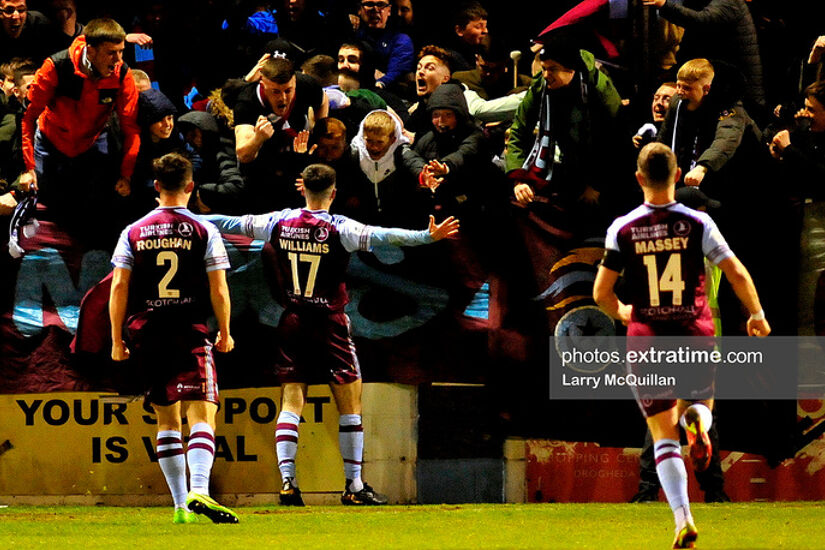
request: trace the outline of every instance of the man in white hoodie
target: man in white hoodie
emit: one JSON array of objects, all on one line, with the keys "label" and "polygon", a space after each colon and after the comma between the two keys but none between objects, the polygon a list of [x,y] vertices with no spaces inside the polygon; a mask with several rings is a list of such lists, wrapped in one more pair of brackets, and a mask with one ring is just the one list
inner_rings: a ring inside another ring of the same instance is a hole
[{"label": "man in white hoodie", "polygon": [[[357,164],[363,177],[346,188],[341,189],[343,203],[348,205],[347,215],[357,216],[369,223],[381,223],[404,227],[418,227],[420,223],[417,195],[417,172],[410,166],[409,139],[404,135],[402,122],[396,115],[385,110],[376,110],[368,114],[361,123],[357,134],[351,144],[351,160]],[[427,219],[421,211],[422,219]]]}]

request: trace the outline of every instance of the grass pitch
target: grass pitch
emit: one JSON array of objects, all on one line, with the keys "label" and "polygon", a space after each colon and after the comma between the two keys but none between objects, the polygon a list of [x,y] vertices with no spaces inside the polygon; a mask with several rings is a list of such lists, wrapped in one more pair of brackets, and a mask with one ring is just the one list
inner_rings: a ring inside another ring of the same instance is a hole
[{"label": "grass pitch", "polygon": [[[673,533],[671,512],[665,503],[644,504],[559,504],[489,505],[391,506],[376,508],[347,508],[340,506],[314,506],[301,509],[274,507],[237,507],[242,522],[237,525],[213,525],[205,518],[195,525],[172,525],[172,508],[64,507],[37,507],[19,506],[0,509],[0,548],[92,549],[97,548],[179,548],[260,549],[264,548],[327,549],[371,548],[376,549],[410,548],[421,549],[533,548],[568,549],[670,549]],[[811,503],[694,504],[692,508],[700,531],[698,549],[808,549],[825,548],[825,502]]]}]

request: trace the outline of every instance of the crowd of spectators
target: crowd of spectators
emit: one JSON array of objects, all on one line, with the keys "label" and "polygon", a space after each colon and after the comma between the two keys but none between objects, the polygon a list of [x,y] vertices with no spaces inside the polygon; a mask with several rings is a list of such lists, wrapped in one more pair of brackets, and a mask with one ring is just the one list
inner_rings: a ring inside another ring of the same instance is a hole
[{"label": "crowd of spectators", "polygon": [[[825,48],[825,37],[798,36],[779,57],[800,61],[796,88],[768,86],[776,54],[763,66],[759,40],[776,42],[761,3],[741,0],[642,0],[628,3],[639,13],[646,9],[666,40],[650,35],[655,60],[642,75],[631,58],[639,50],[628,24],[610,29],[620,57],[578,31],[603,24],[586,18],[538,36],[497,23],[486,10],[507,11],[492,1],[435,4],[421,0],[292,0],[170,3],[151,1],[116,7],[78,0],[0,0],[0,215],[8,216],[28,191],[37,189],[42,215],[92,246],[111,246],[118,229],[155,204],[150,167],[154,158],[176,150],[193,159],[197,187],[190,208],[200,213],[259,213],[302,204],[298,175],[310,162],[326,162],[339,173],[339,197],[333,208],[365,222],[423,228],[429,215],[461,217],[471,240],[484,241],[485,227],[511,211],[528,209],[579,238],[603,235],[607,223],[641,199],[631,175],[637,148],[655,138],[675,148],[684,176],[679,185],[698,189],[717,208],[720,224],[747,256],[753,220],[781,202],[789,207],[823,199],[820,185],[825,168],[825,102],[817,68]],[[80,214],[91,207],[106,214],[91,235]],[[586,0],[578,5],[584,12],[599,4],[613,4]],[[768,192],[774,181],[790,182]]]}]

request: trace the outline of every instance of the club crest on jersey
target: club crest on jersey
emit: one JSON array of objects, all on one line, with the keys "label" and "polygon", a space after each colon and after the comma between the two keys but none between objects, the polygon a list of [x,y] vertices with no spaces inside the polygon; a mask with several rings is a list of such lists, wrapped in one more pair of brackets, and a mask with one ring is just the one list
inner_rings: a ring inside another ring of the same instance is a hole
[{"label": "club crest on jersey", "polygon": [[691,230],[691,224],[684,220],[679,220],[674,223],[673,228],[674,233],[678,236],[685,236],[689,234]]},{"label": "club crest on jersey", "polygon": [[318,242],[323,242],[327,240],[329,236],[329,230],[324,227],[318,227],[314,233],[314,239]]},{"label": "club crest on jersey", "polygon": [[190,237],[193,232],[193,227],[191,223],[185,222],[179,222],[177,229],[178,234],[184,237]]}]

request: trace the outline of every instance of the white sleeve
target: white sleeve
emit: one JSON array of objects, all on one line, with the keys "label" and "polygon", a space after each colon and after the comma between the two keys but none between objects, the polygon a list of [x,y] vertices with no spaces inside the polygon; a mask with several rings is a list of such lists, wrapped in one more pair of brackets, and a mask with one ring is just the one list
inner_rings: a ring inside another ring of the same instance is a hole
[{"label": "white sleeve", "polygon": [[206,250],[204,258],[207,272],[218,270],[226,270],[230,269],[230,265],[227,253],[223,241],[217,228],[212,224],[207,222],[203,224],[207,230],[208,237]]},{"label": "white sleeve", "polygon": [[479,120],[486,123],[489,122],[508,121],[513,119],[519,106],[526,94],[526,91],[490,100],[485,100],[479,96],[477,92],[468,89],[463,91],[470,114]]},{"label": "white sleeve", "polygon": [[702,220],[704,223],[704,230],[702,244],[702,249],[704,254],[713,265],[717,265],[723,260],[734,255],[715,223],[710,216],[703,216]]},{"label": "white sleeve", "polygon": [[270,238],[275,225],[283,218],[289,210],[283,210],[267,214],[257,215],[246,215],[238,217],[218,215],[206,215],[201,217],[215,225],[221,233],[245,235],[250,238],[268,241]]},{"label": "white sleeve", "polygon": [[134,264],[134,257],[128,237],[131,226],[128,226],[122,231],[112,257],[111,262],[113,266],[123,268],[131,271]]},{"label": "white sleeve", "polygon": [[340,235],[341,242],[347,252],[353,252],[358,250],[367,251],[371,250],[370,239],[370,227],[344,216],[336,215],[334,218],[336,226]]},{"label": "white sleeve", "polygon": [[620,251],[618,243],[618,232],[621,227],[617,220],[609,226],[605,239],[605,249],[610,250],[616,251]]}]

